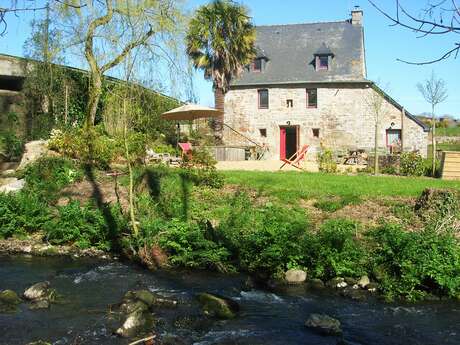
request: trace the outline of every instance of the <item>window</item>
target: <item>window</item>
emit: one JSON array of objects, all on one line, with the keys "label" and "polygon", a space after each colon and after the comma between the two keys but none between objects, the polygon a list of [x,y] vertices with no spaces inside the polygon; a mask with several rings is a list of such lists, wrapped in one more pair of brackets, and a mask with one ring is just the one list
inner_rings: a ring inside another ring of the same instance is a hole
[{"label": "window", "polygon": [[287,99],[286,103],[288,108],[292,108],[293,106],[293,100],[291,99]]},{"label": "window", "polygon": [[329,68],[329,56],[325,55],[321,55],[323,56],[317,56],[316,59],[316,70],[328,70]]},{"label": "window", "polygon": [[268,89],[260,89],[262,90],[258,90],[258,98],[259,108],[262,109],[268,109],[269,107],[269,94]]},{"label": "window", "polygon": [[307,108],[317,108],[317,89],[307,89],[306,92],[306,100]]},{"label": "window", "polygon": [[261,72],[263,67],[263,60],[260,58],[256,59],[255,59],[253,63],[253,71],[256,72]]},{"label": "window", "polygon": [[390,147],[399,147],[401,144],[401,130],[399,129],[387,129],[386,132],[386,136],[387,146]]},{"label": "window", "polygon": [[319,128],[314,128],[312,129],[313,137],[318,138],[319,138],[320,130]]},{"label": "window", "polygon": [[267,130],[265,128],[261,128],[260,130],[259,128],[260,136],[263,137],[267,137]]}]

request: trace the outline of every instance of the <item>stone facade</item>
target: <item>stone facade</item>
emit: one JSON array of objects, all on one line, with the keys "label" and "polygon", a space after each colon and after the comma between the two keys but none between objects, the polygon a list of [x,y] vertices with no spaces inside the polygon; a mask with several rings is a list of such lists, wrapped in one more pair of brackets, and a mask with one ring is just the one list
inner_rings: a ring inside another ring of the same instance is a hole
[{"label": "stone facade", "polygon": [[[234,86],[225,96],[225,123],[240,133],[261,145],[266,146],[268,150],[264,157],[266,159],[280,159],[280,126],[298,126],[298,147],[307,144],[311,146],[310,153],[313,157],[321,146],[334,150],[345,149],[362,149],[369,151],[373,150],[375,137],[375,114],[372,109],[372,104],[377,92],[369,83],[324,83],[320,84],[282,85],[263,87],[269,90],[269,109],[259,109],[258,102],[258,88],[247,86],[238,87]],[[427,133],[422,126],[409,117],[403,115],[402,109],[389,99],[384,99],[381,109],[379,136],[379,146],[382,152],[389,150],[386,144],[387,136],[387,129],[402,129],[402,143],[404,150],[417,150],[425,157],[427,152]],[[242,136],[227,128],[224,132],[224,141],[226,145],[232,145],[251,146],[251,143]],[[307,108],[306,88],[317,88],[317,108]],[[292,100],[292,107],[287,107],[287,100]],[[315,137],[313,129],[316,129],[316,135],[319,129],[319,137]],[[265,129],[267,136],[263,136],[261,129]]]}]

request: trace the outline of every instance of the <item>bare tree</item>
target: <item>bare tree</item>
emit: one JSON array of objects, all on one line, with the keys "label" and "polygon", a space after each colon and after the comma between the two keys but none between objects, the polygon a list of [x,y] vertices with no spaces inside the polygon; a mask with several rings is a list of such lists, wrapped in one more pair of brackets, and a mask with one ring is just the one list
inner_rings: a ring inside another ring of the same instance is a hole
[{"label": "bare tree", "polygon": [[430,59],[426,61],[416,62],[398,59],[400,61],[410,64],[422,65],[435,63],[451,57],[457,58],[460,50],[460,43],[456,35],[460,34],[460,2],[457,0],[427,0],[425,6],[421,11],[421,15],[416,15],[407,10],[402,4],[400,0],[394,0],[395,9],[393,13],[376,4],[373,0],[368,0],[371,5],[392,22],[392,26],[399,26],[413,31],[418,34],[419,39],[429,36],[450,35],[454,37],[453,47],[442,53],[439,57]]},{"label": "bare tree", "polygon": [[379,173],[379,150],[380,123],[381,119],[385,114],[385,95],[383,90],[375,84],[371,84],[369,88],[369,92],[365,100],[366,103],[370,111],[375,118],[374,133],[374,175]]},{"label": "bare tree", "polygon": [[432,123],[431,127],[432,133],[432,176],[435,176],[436,164],[436,140],[435,136],[436,130],[436,126],[435,107],[439,104],[443,102],[447,99],[447,91],[444,80],[436,77],[435,73],[432,71],[431,77],[427,79],[422,83],[418,83],[417,87],[419,91],[427,102],[431,104],[432,110]]}]

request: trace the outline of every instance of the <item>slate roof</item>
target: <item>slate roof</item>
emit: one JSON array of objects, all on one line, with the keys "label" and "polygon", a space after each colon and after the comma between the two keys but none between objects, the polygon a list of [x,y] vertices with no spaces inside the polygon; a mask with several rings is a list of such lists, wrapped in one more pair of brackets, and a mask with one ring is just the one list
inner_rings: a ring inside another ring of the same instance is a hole
[{"label": "slate roof", "polygon": [[[234,80],[233,85],[239,86],[263,84],[271,84],[346,81],[366,81],[364,73],[365,68],[363,38],[363,29],[361,25],[353,25],[348,21],[335,22],[264,26],[256,26],[257,34],[256,45],[259,51],[263,51],[268,60],[265,69],[260,73],[244,71],[240,78]],[[326,47],[334,55],[331,61],[331,68],[327,71],[316,71],[314,64],[315,53]]]}]

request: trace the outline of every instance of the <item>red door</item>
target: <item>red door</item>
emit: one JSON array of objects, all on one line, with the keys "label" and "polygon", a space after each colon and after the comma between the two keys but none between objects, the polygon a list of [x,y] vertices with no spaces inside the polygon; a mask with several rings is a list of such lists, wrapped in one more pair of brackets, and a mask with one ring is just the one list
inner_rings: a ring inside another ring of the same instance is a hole
[{"label": "red door", "polygon": [[286,159],[286,128],[284,127],[280,127],[280,159],[282,160]]}]

